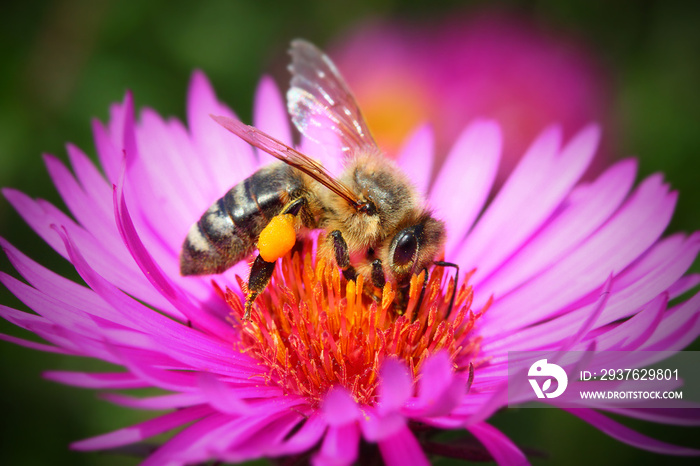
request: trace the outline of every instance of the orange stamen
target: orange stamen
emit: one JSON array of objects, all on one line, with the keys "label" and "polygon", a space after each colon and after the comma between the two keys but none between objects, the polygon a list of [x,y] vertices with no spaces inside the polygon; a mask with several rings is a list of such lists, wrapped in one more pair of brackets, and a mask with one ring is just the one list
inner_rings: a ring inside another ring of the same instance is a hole
[{"label": "orange stamen", "polygon": [[491,302],[475,313],[470,308],[474,292],[465,282],[458,286],[453,310],[446,320],[450,301],[456,283],[451,279],[445,284],[445,268],[436,268],[431,272],[419,308],[419,301],[425,279],[424,273],[412,277],[407,295],[404,315],[399,315],[401,304],[395,301],[400,294],[390,282],[381,291],[381,302],[367,291],[361,275],[356,282],[344,280],[335,265],[313,260],[311,243],[306,241],[301,255],[287,255],[279,262],[270,284],[254,303],[250,321],[242,320],[244,311],[240,295],[228,288],[224,294],[231,308],[232,319],[238,321],[241,327],[241,350],[261,361],[261,375],[268,383],[280,386],[288,393],[294,393],[306,397],[312,405],[318,405],[333,386],[344,386],[359,403],[371,405],[377,400],[380,368],[385,359],[395,357],[406,362],[416,380],[423,363],[434,351],[446,350],[452,359],[456,371],[467,371],[471,363],[477,367],[480,339],[472,330]]}]

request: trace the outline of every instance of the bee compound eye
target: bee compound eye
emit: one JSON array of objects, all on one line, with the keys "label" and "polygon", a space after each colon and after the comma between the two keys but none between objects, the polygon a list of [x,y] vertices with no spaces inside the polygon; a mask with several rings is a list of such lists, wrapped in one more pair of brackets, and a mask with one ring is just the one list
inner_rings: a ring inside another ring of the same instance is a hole
[{"label": "bee compound eye", "polygon": [[414,227],[410,227],[403,230],[397,234],[394,240],[395,244],[393,255],[393,263],[398,266],[405,266],[410,264],[414,259],[415,254],[418,248],[418,233]]}]

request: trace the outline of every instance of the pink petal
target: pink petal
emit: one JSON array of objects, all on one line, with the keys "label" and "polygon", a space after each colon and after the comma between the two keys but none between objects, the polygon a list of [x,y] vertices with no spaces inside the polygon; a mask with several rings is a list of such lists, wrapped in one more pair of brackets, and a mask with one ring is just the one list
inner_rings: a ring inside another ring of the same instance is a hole
[{"label": "pink petal", "polygon": [[64,257],[68,258],[64,243],[53,227],[59,225],[65,228],[80,245],[87,261],[110,281],[137,298],[165,312],[171,309],[171,305],[165,300],[143,279],[134,273],[138,268],[119,241],[110,247],[100,243],[95,237],[78,225],[70,218],[54,206],[45,201],[35,201],[19,191],[4,188],[2,192],[17,211],[37,233],[55,250]]},{"label": "pink petal", "polygon": [[[16,279],[0,272],[0,281],[5,287],[25,304],[45,319],[41,319],[34,315],[7,308],[3,310],[3,317],[10,319],[20,317],[24,320],[34,319],[40,322],[44,321],[66,329],[79,335],[92,336],[99,330],[94,320],[81,310],[68,306],[56,299],[44,294]],[[16,311],[16,316],[7,313]]]},{"label": "pink petal", "polygon": [[0,237],[0,244],[6,252],[8,258],[13,266],[27,282],[43,294],[54,298],[69,306],[79,310],[82,317],[83,312],[105,319],[116,324],[128,326],[130,322],[109,306],[90,289],[65,278],[47,269],[30,259]]},{"label": "pink petal", "polygon": [[246,356],[236,352],[226,344],[224,340],[216,339],[190,328],[151,310],[127,296],[90,268],[65,232],[61,232],[72,261],[80,275],[93,290],[107,302],[126,316],[136,325],[152,338],[157,340],[164,352],[169,351],[172,355],[197,367],[206,367],[210,370],[216,370],[222,373],[240,373],[242,369],[244,378],[250,377],[250,373],[245,372],[247,368],[255,368],[255,363]]},{"label": "pink petal", "polygon": [[241,140],[223,129],[210,118],[211,114],[235,117],[234,113],[219,102],[209,81],[201,71],[195,71],[192,76],[187,99],[187,120],[191,132],[193,143],[208,170],[208,175],[214,192],[219,193],[209,200],[210,204],[232,187],[254,171],[257,164],[252,148]]},{"label": "pink petal", "polygon": [[[470,414],[466,421],[468,425],[481,423],[491,417],[495,412],[508,404],[508,400],[507,381],[501,376],[499,380],[495,381],[490,388],[489,393],[484,394],[486,400],[477,398],[470,400],[471,395],[464,400],[468,403],[472,402],[472,408],[465,411]],[[480,387],[474,385],[472,387],[477,389]]]},{"label": "pink petal", "polygon": [[681,277],[672,285],[667,290],[671,299],[674,299],[680,296],[696,287],[700,282],[700,274],[692,274]]},{"label": "pink petal", "polygon": [[317,444],[325,432],[327,427],[326,423],[321,416],[315,413],[305,420],[301,428],[287,440],[279,445],[275,446],[269,453],[275,456],[291,455],[309,450],[313,446]]},{"label": "pink petal", "polygon": [[460,135],[447,157],[434,183],[430,193],[430,205],[437,209],[437,216],[446,221],[448,234],[446,248],[446,257],[451,258],[456,248],[461,242],[482,209],[493,184],[497,170],[501,151],[501,130],[496,122],[485,120],[470,124]]},{"label": "pink petal", "polygon": [[105,173],[106,179],[109,184],[117,180],[119,175],[123,155],[117,150],[112,141],[105,126],[98,119],[93,119],[91,123],[92,127],[93,137],[100,166]]},{"label": "pink petal", "polygon": [[126,161],[126,179],[130,205],[135,206],[134,215],[144,240],[152,248],[164,249],[164,256],[176,259],[183,240],[189,228],[211,204],[212,200],[224,194],[229,187],[216,191],[206,170],[202,165],[202,159],[183,125],[178,122],[166,122],[152,110],[147,109],[142,112],[141,123],[137,131],[140,151],[149,155],[132,161]]},{"label": "pink petal", "polygon": [[251,407],[243,400],[238,395],[236,389],[231,387],[224,383],[216,376],[207,372],[203,372],[198,375],[199,386],[205,401],[218,411],[228,414],[233,414],[237,415],[251,413]]},{"label": "pink petal", "polygon": [[117,223],[124,242],[146,278],[150,281],[154,288],[160,292],[180,313],[190,321],[223,339],[233,338],[233,328],[221,318],[211,315],[210,311],[199,306],[195,306],[181,290],[173,284],[151,257],[148,251],[141,242],[132,222],[120,186],[115,190],[114,199]]},{"label": "pink petal", "polygon": [[[121,145],[121,149],[127,161],[127,165],[132,161],[140,158],[139,149],[136,136],[136,125],[134,113],[134,105],[132,92],[128,91],[125,96],[122,109],[123,122],[121,126],[121,131],[113,131],[112,136],[117,138]],[[118,122],[118,119],[112,119],[110,123]]]},{"label": "pink petal", "polygon": [[[261,413],[251,417],[255,426],[241,429],[237,425],[233,424],[219,435],[221,441],[217,439],[211,442],[209,447],[201,445],[209,450],[209,454],[226,462],[237,463],[270,455],[302,419],[301,414],[287,411],[265,418],[265,413]],[[261,415],[264,420],[260,421]]]},{"label": "pink petal", "polygon": [[700,249],[700,234],[696,233],[687,238],[682,235],[677,234],[658,241],[643,255],[616,277],[611,302],[614,306],[607,310],[604,317],[599,324],[612,322],[628,316],[637,309],[674,285],[691,266],[695,257]]},{"label": "pink petal", "polygon": [[85,451],[112,448],[129,444],[141,441],[159,434],[187,424],[210,413],[210,408],[203,406],[195,406],[166,414],[160,417],[146,421],[142,423],[92,438],[73,443],[71,446],[73,449]]},{"label": "pink petal", "polygon": [[192,372],[164,370],[152,364],[145,360],[143,351],[129,351],[125,347],[114,351],[119,358],[122,365],[136,376],[146,381],[152,386],[167,390],[178,392],[190,392],[195,391],[197,386],[196,375]]},{"label": "pink petal", "polygon": [[689,426],[700,426],[700,410],[696,409],[678,408],[679,409],[669,408],[607,408],[606,411],[619,415],[639,419],[650,422],[665,424]]},{"label": "pink petal", "polygon": [[406,140],[398,153],[397,162],[403,171],[413,183],[418,193],[422,195],[426,195],[431,177],[434,158],[434,132],[431,125],[425,124],[418,127]]},{"label": "pink petal", "polygon": [[8,188],[3,188],[2,193],[7,200],[28,225],[47,243],[57,252],[64,257],[68,257],[66,253],[61,240],[50,227],[50,219],[47,219],[45,211],[40,207],[38,203],[22,192]]},{"label": "pink petal", "polygon": [[271,406],[270,410],[246,417],[223,415],[215,415],[210,418],[212,424],[206,419],[200,422],[209,429],[196,429],[183,439],[179,440],[180,445],[172,445],[174,455],[177,460],[187,464],[201,462],[209,458],[219,458],[225,461],[234,462],[239,462],[264,455],[268,448],[282,441],[284,437],[302,418],[301,414],[288,410],[289,406],[283,403],[279,407]]},{"label": "pink petal", "polygon": [[404,427],[392,436],[379,442],[379,447],[384,461],[387,466],[420,466],[422,465],[427,466],[430,464],[428,460],[413,434],[408,427]]},{"label": "pink petal", "polygon": [[497,464],[502,465],[524,465],[529,463],[522,451],[509,439],[498,430],[486,423],[466,425],[466,429],[470,431],[487,449],[490,452]]},{"label": "pink petal", "polygon": [[[291,147],[293,146],[292,136],[290,124],[284,100],[280,91],[272,78],[268,76],[263,76],[258,85],[255,94],[253,113],[253,126]],[[260,165],[264,166],[276,161],[275,158],[263,151],[257,150]]]},{"label": "pink petal", "polygon": [[58,346],[48,345],[4,334],[0,334],[0,340],[16,344],[31,349],[50,353],[68,355],[76,355],[73,351],[57,347]]},{"label": "pink petal", "polygon": [[131,94],[127,91],[123,103],[110,105],[110,117],[107,128],[96,119],[92,121],[94,141],[97,148],[97,154],[100,162],[100,166],[104,169],[108,182],[113,182],[117,179],[124,154],[123,128],[125,121],[125,109],[129,107],[128,101],[132,100]]},{"label": "pink petal", "polygon": [[[645,254],[613,280],[611,292],[600,319],[596,323],[596,327],[630,316],[673,284],[689,267],[697,253],[698,247],[697,234],[686,239],[678,234],[658,242]],[[490,352],[528,350],[537,349],[532,346],[535,342],[539,347],[543,347],[568,336],[573,332],[580,332],[582,319],[588,319],[596,306],[595,302],[600,298],[599,292],[594,292],[586,299],[591,303],[581,302],[580,307],[539,325],[527,328],[506,336],[494,334],[494,338],[485,338],[483,348]]]},{"label": "pink petal", "polygon": [[502,296],[553,265],[572,251],[586,238],[596,230],[615,212],[631,188],[636,172],[636,161],[628,160],[619,163],[608,170],[591,184],[577,187],[571,194],[560,212],[552,219],[510,259],[490,276],[479,284],[479,288],[497,296]]},{"label": "pink petal", "polygon": [[333,388],[326,396],[323,402],[322,409],[325,421],[331,426],[340,426],[354,422],[361,417],[361,413],[357,404],[348,392],[341,388]]},{"label": "pink petal", "polygon": [[385,361],[382,366],[381,373],[380,396],[379,409],[381,414],[399,410],[412,394],[413,390],[412,378],[405,364],[393,358]]},{"label": "pink petal", "polygon": [[[125,298],[117,307],[111,307],[90,290],[87,289],[45,270],[22,256],[8,244],[4,243],[11,260],[30,282],[39,287],[35,290],[10,277],[3,278],[9,286],[33,308],[42,313],[46,313],[57,323],[74,333],[72,340],[65,340],[55,327],[49,327],[44,330],[35,327],[34,330],[49,341],[75,349],[77,343],[86,353],[112,360],[113,357],[104,345],[105,341],[133,346],[138,344],[146,348],[157,348],[162,345],[167,347],[167,343],[161,340],[158,344],[152,343],[153,339],[145,334],[129,332],[117,332],[118,324],[141,331],[149,320],[138,318],[138,314],[133,312],[133,306],[139,307],[143,305]],[[203,356],[196,356],[192,353],[175,352],[182,360],[188,360],[190,364],[203,365],[211,369],[218,368],[227,372],[238,370],[233,362],[237,359],[243,362],[236,353],[223,342],[217,342],[213,344],[191,329],[181,326],[148,310],[146,314],[168,325],[156,325],[155,329],[164,330],[169,327],[184,338],[187,344],[176,343],[177,349],[181,351],[189,347]],[[95,317],[90,319],[82,309],[92,312]],[[17,316],[25,320],[28,314],[21,313]],[[96,342],[89,342],[95,338],[101,338]],[[79,261],[78,266],[83,267],[84,263]],[[220,361],[219,365],[214,363]]]},{"label": "pink petal", "polygon": [[583,174],[591,161],[598,143],[600,132],[597,127],[592,126],[580,131],[555,157],[553,153],[559,143],[559,132],[554,130],[547,131],[535,142],[487,210],[473,232],[465,242],[465,250],[458,255],[458,262],[478,267],[473,280],[477,282],[489,274],[520,247],[525,240],[531,236],[560,205]]},{"label": "pink petal", "polygon": [[355,423],[329,427],[320,450],[312,459],[313,466],[332,465],[349,465],[354,463],[358,456],[359,436],[359,428]]},{"label": "pink petal", "polygon": [[117,373],[94,373],[63,371],[47,371],[42,375],[47,379],[64,384],[83,388],[104,389],[123,389],[142,388],[150,386],[146,381],[139,379],[129,372]]},{"label": "pink petal", "polygon": [[598,340],[598,345],[596,349],[599,351],[636,351],[643,343],[647,342],[656,329],[663,318],[668,300],[667,294],[662,294],[649,303],[639,312],[629,319],[621,323],[614,328],[607,330]]},{"label": "pink petal", "polygon": [[100,205],[100,209],[106,212],[110,212],[111,204],[109,201],[109,194],[111,187],[102,174],[86,154],[77,147],[71,144],[67,144],[67,151],[71,165],[84,191]]},{"label": "pink petal", "polygon": [[[581,340],[588,332],[603,312],[610,296],[610,291],[612,284],[612,275],[610,275],[602,287],[593,311],[586,317],[580,325],[580,328],[572,335],[565,339],[557,348],[560,353],[571,350],[573,346],[581,341]],[[587,348],[586,350],[591,350]]]},{"label": "pink petal", "polygon": [[83,227],[106,244],[114,244],[115,248],[119,248],[119,241],[117,232],[112,221],[113,214],[110,208],[106,208],[102,203],[97,202],[96,198],[84,192],[68,169],[57,159],[53,156],[45,155],[44,159],[50,175],[63,200],[73,215]]},{"label": "pink petal", "polygon": [[183,456],[187,456],[191,457],[198,453],[201,457],[200,462],[208,458],[210,454],[203,452],[202,439],[217,433],[220,430],[232,424],[236,423],[237,419],[228,416],[213,414],[197,421],[184,429],[161,446],[150,456],[146,460],[142,462],[142,466],[158,466],[166,464],[170,464],[174,465],[185,464]]},{"label": "pink petal", "polygon": [[561,144],[561,132],[559,128],[552,127],[542,133],[532,144],[517,166],[471,231],[463,246],[451,260],[456,259],[465,264],[478,264],[491,253],[494,248],[489,246],[493,239],[503,228],[515,210],[524,208],[523,204],[528,201],[546,180],[547,168],[551,166]]},{"label": "pink petal", "polygon": [[115,393],[101,394],[101,398],[115,404],[132,408],[146,410],[154,410],[177,409],[197,405],[205,404],[204,396],[200,393],[179,393],[141,398],[133,397]]},{"label": "pink petal", "polygon": [[[105,343],[100,340],[95,340],[91,337],[99,334],[94,327],[89,327],[89,323],[72,322],[73,329],[64,328],[40,316],[20,311],[0,305],[0,316],[15,325],[31,332],[58,347],[71,353],[98,358],[110,362],[118,363],[116,359],[107,349]],[[67,308],[60,308],[60,304],[49,300],[42,301],[43,296],[36,294],[28,287],[28,293],[24,298],[46,311],[55,313],[66,312]],[[0,275],[3,280],[7,280],[8,276]],[[27,286],[18,282],[19,286]],[[53,305],[60,309],[52,309]],[[59,320],[63,317],[58,316]],[[10,281],[14,279],[9,277]]]},{"label": "pink petal", "polygon": [[[656,241],[669,221],[677,197],[675,193],[668,194],[659,177],[651,177],[642,184],[623,207],[604,225],[568,256],[524,286],[504,297],[496,300],[483,320],[482,334],[487,338],[495,332],[501,333],[551,317],[556,311],[594,291],[611,272],[617,274],[637,258]],[[502,309],[516,309],[520,303],[528,303],[528,313],[517,313],[507,312]],[[558,286],[563,282],[568,283],[567,287]],[[636,232],[633,237],[628,236],[630,232]]]},{"label": "pink petal", "polygon": [[654,333],[639,349],[646,351],[680,351],[699,337],[700,335],[700,293],[699,292],[687,301],[667,311],[665,317],[659,325]]},{"label": "pink petal", "polygon": [[429,417],[447,415],[461,401],[466,391],[466,381],[452,372],[452,364],[446,352],[440,352],[434,354],[424,362],[421,369],[418,399],[414,402],[407,404],[405,412],[410,412],[412,416]]},{"label": "pink petal", "polygon": [[593,410],[587,409],[564,409],[595,427],[602,432],[622,442],[640,449],[662,454],[683,456],[700,455],[700,450],[696,449],[678,446],[670,444],[645,436]]},{"label": "pink petal", "polygon": [[363,407],[363,417],[360,424],[362,430],[363,436],[367,441],[376,443],[392,436],[405,427],[407,423],[407,418],[402,414],[395,411],[386,413],[382,413],[367,407]]}]

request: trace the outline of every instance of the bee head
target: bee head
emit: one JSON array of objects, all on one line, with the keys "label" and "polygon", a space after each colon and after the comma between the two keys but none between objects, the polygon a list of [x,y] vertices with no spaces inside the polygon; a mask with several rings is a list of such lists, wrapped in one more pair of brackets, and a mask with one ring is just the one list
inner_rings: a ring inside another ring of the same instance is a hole
[{"label": "bee head", "polygon": [[390,244],[387,257],[388,267],[397,283],[401,286],[407,284],[413,274],[420,272],[423,268],[427,268],[430,264],[441,251],[445,240],[445,228],[443,222],[435,219],[427,213],[423,213],[417,221],[399,230],[394,236]]}]

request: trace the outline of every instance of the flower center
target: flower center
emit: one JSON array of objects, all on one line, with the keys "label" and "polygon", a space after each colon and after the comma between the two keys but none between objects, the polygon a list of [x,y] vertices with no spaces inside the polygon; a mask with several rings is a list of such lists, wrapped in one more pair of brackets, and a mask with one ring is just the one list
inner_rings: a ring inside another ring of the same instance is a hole
[{"label": "flower center", "polygon": [[415,380],[426,357],[442,349],[450,355],[455,371],[465,371],[478,355],[480,338],[473,330],[476,322],[489,306],[490,302],[476,313],[470,309],[473,294],[467,277],[457,289],[453,305],[449,306],[455,287],[454,278],[448,278],[444,267],[434,267],[426,283],[423,274],[413,276],[406,296],[397,299],[397,290],[388,282],[375,298],[367,291],[361,275],[356,281],[346,281],[335,266],[312,257],[312,241],[305,240],[301,254],[287,255],[280,261],[266,290],[256,299],[250,321],[243,320],[244,308],[239,295],[228,288],[224,294],[233,316],[241,325],[240,350],[259,360],[265,368],[261,375],[267,383],[281,386],[286,393],[303,395],[316,407],[332,387],[341,386],[348,390],[358,403],[372,405],[377,399],[380,367],[385,359],[394,357],[404,361],[410,369]]}]

